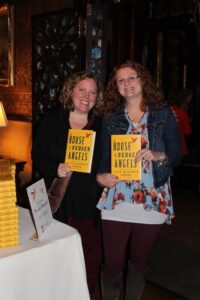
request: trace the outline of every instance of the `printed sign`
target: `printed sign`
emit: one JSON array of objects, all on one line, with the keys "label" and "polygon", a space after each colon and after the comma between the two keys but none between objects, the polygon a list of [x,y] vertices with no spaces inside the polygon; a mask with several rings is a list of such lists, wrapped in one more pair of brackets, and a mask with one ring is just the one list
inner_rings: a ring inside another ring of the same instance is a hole
[{"label": "printed sign", "polygon": [[50,206],[47,192],[45,184],[44,179],[41,179],[27,188],[27,192],[32,212],[35,225],[37,233],[37,238],[40,240],[44,239],[45,235],[49,231],[50,227],[53,223],[53,218]]}]

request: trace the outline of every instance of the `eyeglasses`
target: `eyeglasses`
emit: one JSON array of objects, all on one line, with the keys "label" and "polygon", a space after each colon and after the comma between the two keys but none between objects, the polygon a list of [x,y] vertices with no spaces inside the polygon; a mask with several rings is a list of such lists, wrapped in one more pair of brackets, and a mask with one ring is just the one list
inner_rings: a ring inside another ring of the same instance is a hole
[{"label": "eyeglasses", "polygon": [[127,81],[130,85],[133,81],[134,82],[140,78],[140,76],[138,75],[134,76],[131,76],[127,78],[121,78],[116,80],[116,81],[119,86],[124,85]]}]

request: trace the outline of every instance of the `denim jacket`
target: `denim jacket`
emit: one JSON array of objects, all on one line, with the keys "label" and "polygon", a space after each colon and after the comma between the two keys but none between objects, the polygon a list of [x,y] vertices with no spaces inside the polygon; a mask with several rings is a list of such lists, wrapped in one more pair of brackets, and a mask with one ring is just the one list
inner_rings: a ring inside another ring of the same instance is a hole
[{"label": "denim jacket", "polygon": [[[167,158],[164,164],[159,164],[153,161],[153,169],[154,185],[156,188],[164,184],[172,174],[172,168],[176,166],[180,163],[181,159],[181,151],[180,136],[177,122],[171,110],[168,106],[164,106],[158,109],[153,108],[149,108],[148,122],[147,123],[150,148],[151,150],[165,153]],[[112,134],[126,134],[128,129],[129,124],[126,118],[124,108],[114,114],[108,119],[104,119],[102,127],[101,140],[101,158],[100,167],[97,173],[106,173],[111,171],[110,166],[111,166],[110,143],[111,138],[110,138]]]}]

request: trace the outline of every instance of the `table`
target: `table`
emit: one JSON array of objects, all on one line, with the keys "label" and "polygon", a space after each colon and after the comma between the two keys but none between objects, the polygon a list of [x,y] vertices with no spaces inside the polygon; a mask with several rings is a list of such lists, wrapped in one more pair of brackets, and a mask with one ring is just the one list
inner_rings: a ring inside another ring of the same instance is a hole
[{"label": "table", "polygon": [[31,239],[35,231],[32,220],[28,209],[23,208],[19,208],[20,230],[20,245],[15,247],[6,248],[0,249],[0,299],[7,300],[90,300],[86,279],[85,266],[80,236],[76,229],[55,220],[51,229],[44,241],[36,241]]}]

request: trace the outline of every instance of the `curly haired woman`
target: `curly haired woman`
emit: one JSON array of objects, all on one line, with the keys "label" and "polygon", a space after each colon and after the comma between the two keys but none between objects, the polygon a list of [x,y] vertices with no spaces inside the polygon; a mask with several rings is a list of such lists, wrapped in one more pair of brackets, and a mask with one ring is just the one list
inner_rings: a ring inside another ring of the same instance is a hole
[{"label": "curly haired woman", "polygon": [[[172,173],[172,168],[180,163],[181,157],[179,130],[176,120],[170,108],[164,104],[162,94],[153,82],[149,72],[140,64],[131,61],[127,61],[114,68],[107,86],[104,97],[104,118],[102,131],[101,148],[102,157],[97,176],[98,183],[105,187],[97,206],[101,211],[103,238],[104,261],[102,277],[102,290],[103,300],[119,299],[120,290],[122,286],[126,255],[128,252],[128,269],[125,296],[125,300],[137,300],[141,297],[145,284],[145,275],[148,268],[151,251],[159,234],[162,224],[171,222],[174,217],[172,197],[170,185],[170,177]],[[111,164],[110,159],[111,155],[110,144],[111,136],[115,134],[138,134],[142,136],[142,145],[135,158],[135,163],[141,161],[141,180],[122,181],[111,173]]]},{"label": "curly haired woman", "polygon": [[44,116],[37,129],[32,151],[33,161],[35,168],[44,179],[48,189],[55,177],[64,178],[71,172],[68,164],[64,163],[69,128],[80,129],[90,129],[96,131],[96,137],[91,174],[85,173],[73,172],[63,199],[58,209],[54,215],[55,218],[62,222],[70,225],[76,228],[79,232],[81,236],[86,266],[87,280],[90,293],[92,294],[98,281],[98,277],[100,268],[101,248],[101,238],[99,222],[99,212],[96,206],[102,190],[98,185],[96,181],[96,174],[100,158],[99,134],[101,125],[101,118],[98,113],[98,110],[101,105],[102,99],[102,91],[100,83],[94,75],[83,71],[71,75],[65,82],[59,98],[61,105],[51,110]]}]

